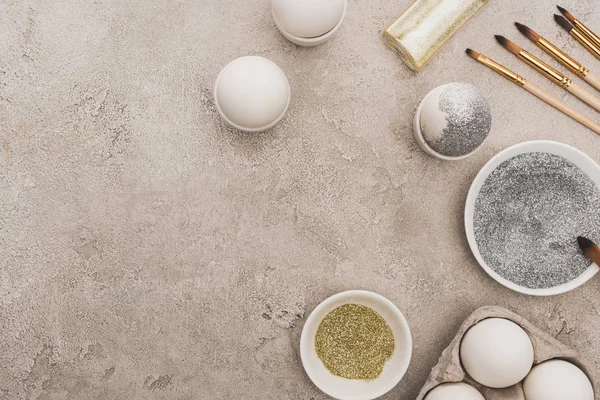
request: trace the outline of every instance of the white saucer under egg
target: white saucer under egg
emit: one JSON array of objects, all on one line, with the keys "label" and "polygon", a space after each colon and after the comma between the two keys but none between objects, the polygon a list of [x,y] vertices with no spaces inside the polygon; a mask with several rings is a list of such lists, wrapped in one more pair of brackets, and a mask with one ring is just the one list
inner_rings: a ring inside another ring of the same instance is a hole
[{"label": "white saucer under egg", "polygon": [[334,36],[341,26],[346,14],[348,1],[344,0],[272,0],[272,12],[275,23],[280,32],[291,42],[300,46],[310,47],[320,45]]},{"label": "white saucer under egg", "polygon": [[[398,308],[390,301],[382,296],[372,292],[359,290],[352,290],[339,293],[328,298],[318,305],[309,316],[303,328],[300,344],[300,352],[302,363],[307,374],[313,383],[322,391],[335,399],[352,400],[370,400],[380,397],[396,386],[401,380],[407,371],[412,353],[412,339],[409,327],[405,318]],[[394,353],[386,363],[380,377],[371,381],[357,380],[351,380],[333,375],[324,365],[318,356],[315,347],[315,337],[318,327],[325,316],[335,309],[346,304],[356,304],[368,307],[375,311],[384,319],[391,329],[394,335],[395,345]]]}]

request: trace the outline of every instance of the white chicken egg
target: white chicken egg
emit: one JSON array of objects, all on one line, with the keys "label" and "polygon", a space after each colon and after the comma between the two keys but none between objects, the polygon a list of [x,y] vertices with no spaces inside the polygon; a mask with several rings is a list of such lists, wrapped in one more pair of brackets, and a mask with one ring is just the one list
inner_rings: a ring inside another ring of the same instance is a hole
[{"label": "white chicken egg", "polygon": [[470,328],[464,336],[460,348],[460,356],[462,364],[469,375],[482,385],[492,388],[505,388],[513,385],[524,379],[532,368],[534,353],[532,342],[526,332],[516,324],[508,320],[500,318],[490,318],[482,321]]},{"label": "white chicken egg", "polygon": [[583,371],[571,363],[561,360],[550,360],[535,366],[527,377],[524,382],[524,392],[527,400],[594,400],[594,391],[591,383]]},{"label": "white chicken egg", "polygon": [[475,389],[471,386],[465,383],[460,382],[458,383],[448,383],[442,384],[436,387],[427,394],[424,400],[485,400],[483,396]]},{"label": "white chicken egg", "polygon": [[248,56],[236,59],[223,68],[215,82],[214,98],[217,109],[225,121],[230,125],[243,131],[254,132],[265,130],[276,124],[284,115],[289,105],[291,94],[289,82],[284,72],[274,63],[266,58],[255,56]]},{"label": "white chicken egg", "polygon": [[345,0],[272,0],[272,9],[274,17],[280,26],[288,32],[296,36],[303,38],[312,38],[320,36],[328,32],[336,26],[344,14],[345,4]]}]

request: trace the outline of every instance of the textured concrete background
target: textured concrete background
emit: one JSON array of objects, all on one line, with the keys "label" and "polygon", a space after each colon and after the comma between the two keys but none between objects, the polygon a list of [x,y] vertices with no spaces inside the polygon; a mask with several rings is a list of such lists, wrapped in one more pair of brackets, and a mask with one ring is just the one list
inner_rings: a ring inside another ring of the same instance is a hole
[{"label": "textured concrete background", "polygon": [[[414,357],[407,376],[385,399],[413,399],[464,317],[481,305],[507,306],[579,350],[600,368],[600,278],[566,295],[543,299],[520,295],[498,285],[481,270],[468,249],[462,225],[463,206],[472,178],[491,156],[510,145],[533,139],[552,139],[575,145],[600,162],[600,138],[468,58],[463,52],[467,45],[503,62],[591,115],[595,112],[548,82],[496,44],[492,34],[504,34],[540,55],[512,26],[514,20],[525,22],[600,72],[600,63],[554,24],[554,2],[532,1],[526,10],[520,0],[491,1],[419,74],[411,73],[381,41],[381,31],[410,4],[410,0],[350,1],[347,19],[335,39],[315,49],[297,48],[276,31],[268,1],[0,0],[0,399],[325,399],[303,373],[298,353],[299,338],[305,318],[320,301],[337,292],[357,288],[375,291],[389,298],[405,313],[414,334]],[[493,135],[481,152],[463,162],[440,162],[422,153],[411,136],[412,119],[418,101],[436,85],[460,80],[478,84],[491,102],[494,115]],[[286,118],[272,130],[259,134],[242,134],[223,125],[212,101],[212,85],[221,67],[241,55],[262,55],[278,63],[289,77],[294,97]],[[599,31],[600,6],[595,0],[565,0],[562,4]]]}]

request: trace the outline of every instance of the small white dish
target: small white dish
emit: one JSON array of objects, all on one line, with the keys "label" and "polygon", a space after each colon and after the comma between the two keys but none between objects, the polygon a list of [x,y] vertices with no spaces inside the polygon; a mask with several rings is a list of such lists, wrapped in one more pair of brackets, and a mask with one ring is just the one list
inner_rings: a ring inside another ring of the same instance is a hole
[{"label": "small white dish", "polygon": [[[353,290],[339,293],[330,297],[317,306],[309,316],[303,328],[300,344],[300,354],[305,371],[314,384],[322,391],[332,397],[342,400],[370,400],[382,396],[396,386],[401,380],[407,371],[412,353],[412,339],[408,323],[398,308],[390,301],[378,294],[360,290]],[[346,379],[336,376],[329,372],[316,353],[314,340],[318,326],[326,315],[338,307],[351,303],[369,307],[381,315],[394,333],[395,349],[393,355],[386,363],[380,378],[371,381],[355,380]]]},{"label": "small white dish", "polygon": [[340,19],[336,25],[330,30],[322,35],[314,37],[303,37],[295,35],[285,29],[282,25],[278,20],[274,12],[272,12],[275,23],[277,27],[284,37],[293,43],[300,46],[309,47],[316,46],[321,44],[333,37],[337,31],[338,31],[344,20],[347,12],[347,7],[348,1],[344,0],[344,6],[342,15]]},{"label": "small white dish", "polygon": [[568,145],[551,141],[530,141],[513,146],[499,153],[488,162],[477,175],[468,193],[465,210],[465,228],[469,245],[475,257],[486,273],[499,283],[508,288],[521,293],[536,296],[547,296],[561,294],[572,290],[584,284],[596,274],[600,269],[596,264],[592,263],[588,269],[575,279],[567,283],[555,287],[536,289],[520,286],[504,278],[488,266],[479,252],[474,232],[474,219],[475,203],[481,189],[489,175],[503,162],[520,154],[535,152],[545,152],[563,157],[577,166],[584,172],[600,187],[600,166],[592,159],[584,153]]}]

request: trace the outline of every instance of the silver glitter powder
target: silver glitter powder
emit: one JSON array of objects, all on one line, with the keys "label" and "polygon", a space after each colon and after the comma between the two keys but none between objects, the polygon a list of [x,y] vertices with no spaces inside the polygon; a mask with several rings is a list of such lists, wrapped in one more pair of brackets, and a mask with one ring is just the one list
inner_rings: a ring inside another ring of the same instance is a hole
[{"label": "silver glitter powder", "polygon": [[442,132],[424,133],[424,139],[431,148],[442,155],[453,157],[463,156],[476,150],[487,138],[491,129],[492,120],[491,109],[488,103],[478,87],[465,83],[452,83],[445,86],[439,97],[438,109],[446,115],[446,126]]},{"label": "silver glitter powder", "polygon": [[526,288],[550,288],[569,282],[585,271],[591,263],[579,249],[576,238],[581,235],[600,242],[600,190],[582,170],[564,158],[547,153],[525,153],[505,161],[487,178],[476,200],[474,216],[474,228],[475,238],[481,255],[489,267],[506,279]]}]

